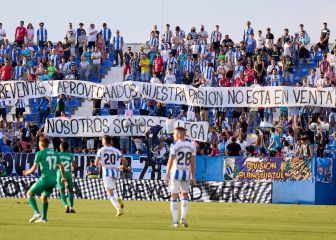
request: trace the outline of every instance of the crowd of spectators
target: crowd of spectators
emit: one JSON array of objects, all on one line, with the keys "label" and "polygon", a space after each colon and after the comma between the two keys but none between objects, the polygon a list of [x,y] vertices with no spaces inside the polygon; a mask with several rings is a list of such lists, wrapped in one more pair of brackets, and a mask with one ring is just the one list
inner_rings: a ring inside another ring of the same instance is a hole
[{"label": "crowd of spectators", "polygon": [[[185,84],[197,87],[291,86],[314,87],[335,87],[336,49],[329,46],[330,31],[324,22],[318,43],[312,44],[308,33],[302,23],[293,34],[285,28],[283,35],[276,38],[269,27],[265,35],[262,30],[255,32],[251,23],[247,22],[242,38],[234,42],[228,34],[223,34],[219,26],[208,32],[202,24],[198,32],[194,26],[188,33],[178,26],[173,29],[168,23],[161,34],[156,25],[150,31],[148,41],[141,47],[139,52],[133,52],[131,47],[125,48],[123,39],[118,29],[114,34],[104,22],[101,29],[97,29],[93,23],[86,30],[82,22],[76,30],[70,22],[63,41],[51,42],[43,22],[39,23],[39,28],[35,31],[31,22],[26,26],[22,20],[15,31],[15,41],[11,44],[6,37],[6,32],[0,23],[0,62],[2,66],[0,70],[1,80],[21,80],[26,81],[62,79],[94,81],[99,82],[103,76],[102,66],[105,61],[113,60],[113,66],[123,66],[123,80],[128,80],[166,84]],[[336,109],[310,106],[300,107],[260,108],[210,108],[175,105],[171,106],[144,99],[136,99],[125,102],[105,102],[95,98],[93,115],[101,115],[105,107],[109,109],[109,115],[124,114],[129,116],[135,114],[167,117],[191,121],[209,121],[210,127],[207,142],[195,142],[199,154],[214,156],[220,155],[235,156],[270,156],[274,157],[323,155],[324,150],[332,145],[335,129]],[[7,122],[5,100],[0,101],[2,151],[30,152],[36,150],[36,139],[43,134],[43,124],[47,116],[66,116],[66,102],[72,100],[62,95],[57,98],[55,109],[51,107],[52,99],[46,97],[39,100],[38,114],[40,118],[23,123],[19,120],[24,117],[25,102],[20,100],[15,103],[17,122]],[[146,151],[141,143],[141,138],[121,137],[114,137],[114,144],[124,153],[135,153],[140,154]],[[99,138],[70,138],[72,152],[94,153],[100,144]],[[53,143],[56,150],[61,139],[53,138]]]}]

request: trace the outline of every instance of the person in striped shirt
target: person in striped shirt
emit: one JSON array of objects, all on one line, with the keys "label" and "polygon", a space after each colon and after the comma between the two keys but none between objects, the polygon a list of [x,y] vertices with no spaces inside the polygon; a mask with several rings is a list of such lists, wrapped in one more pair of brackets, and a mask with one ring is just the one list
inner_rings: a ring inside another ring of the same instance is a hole
[{"label": "person in striped shirt", "polygon": [[116,36],[113,37],[113,44],[115,60],[115,66],[118,66],[119,62],[119,57],[120,59],[120,64],[122,65],[124,64],[123,57],[123,52],[124,40],[122,36],[120,36],[120,32],[118,29],[116,32]]},{"label": "person in striped shirt", "polygon": [[147,44],[151,49],[153,46],[158,47],[159,45],[159,38],[156,36],[154,31],[152,31],[150,35],[150,38],[148,42],[147,43]]},{"label": "person in striped shirt", "polygon": [[103,23],[103,28],[100,33],[101,33],[105,42],[106,48],[107,58],[109,58],[110,48],[110,43],[112,35],[111,29],[107,27],[107,24],[105,23]]},{"label": "person in striped shirt", "polygon": [[40,28],[38,29],[37,30],[36,40],[38,44],[39,47],[43,49],[45,46],[45,45],[48,40],[48,34],[47,29],[44,28],[44,23],[42,22],[39,23]]},{"label": "person in striped shirt", "polygon": [[183,73],[185,74],[187,72],[190,74],[192,74],[194,69],[194,61],[192,60],[190,54],[189,56],[188,54],[187,59],[184,63],[183,68]]},{"label": "person in striped shirt", "polygon": [[219,52],[221,39],[222,39],[222,34],[219,30],[219,25],[216,25],[214,30],[211,35],[211,42],[213,47],[216,52]]},{"label": "person in striped shirt", "polygon": [[170,153],[167,165],[167,169],[165,179],[165,184],[168,185],[169,183],[169,191],[171,194],[171,202],[170,206],[173,220],[173,224],[172,227],[177,228],[179,223],[178,220],[178,201],[177,203],[179,192],[181,191],[182,200],[181,201],[181,218],[180,222],[183,227],[188,227],[186,220],[186,216],[188,211],[189,205],[189,193],[190,182],[196,185],[195,172],[195,163],[196,149],[194,145],[190,142],[185,139],[186,135],[186,130],[181,127],[177,127],[174,132],[174,138],[175,142],[171,145],[170,149]]},{"label": "person in striped shirt", "polygon": [[140,65],[139,67],[139,65],[140,61],[138,55],[138,54],[136,51],[130,61],[131,73],[132,81],[136,81],[138,80],[139,70]]},{"label": "person in striped shirt", "polygon": [[122,157],[122,153],[117,149],[112,146],[112,137],[105,135],[102,140],[103,147],[98,150],[95,163],[96,167],[102,167],[102,172],[104,188],[105,188],[109,199],[114,207],[116,208],[117,212],[116,216],[121,216],[124,214],[123,209],[123,204],[116,194],[116,186],[117,180],[120,175],[121,166],[125,167],[127,166],[126,159]]},{"label": "person in striped shirt", "polygon": [[171,48],[171,42],[173,35],[173,33],[170,29],[170,24],[166,24],[166,30],[163,35],[164,39],[165,39],[165,43],[168,43]]},{"label": "person in striped shirt", "polygon": [[21,61],[18,60],[16,63],[16,65],[14,69],[14,76],[15,80],[19,80],[22,77],[25,70],[23,66],[21,65]]},{"label": "person in striped shirt", "polygon": [[203,76],[209,86],[212,86],[213,81],[215,72],[211,62],[208,61],[207,65],[204,70],[203,72]]}]

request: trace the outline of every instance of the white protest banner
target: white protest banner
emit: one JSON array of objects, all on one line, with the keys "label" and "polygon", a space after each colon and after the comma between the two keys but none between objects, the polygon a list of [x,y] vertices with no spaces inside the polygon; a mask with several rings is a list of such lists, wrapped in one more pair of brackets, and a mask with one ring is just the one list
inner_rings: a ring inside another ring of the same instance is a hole
[{"label": "white protest banner", "polygon": [[336,107],[336,88],[332,87],[326,88],[294,87],[275,87],[271,86],[263,87],[231,87],[227,88],[221,87],[217,87],[195,88],[187,85],[173,84],[157,84],[127,81],[104,85],[85,81],[73,80],[55,80],[53,81],[37,82],[17,81],[0,82],[0,96],[6,99],[31,98],[39,98],[45,96],[58,96],[61,94],[83,98],[102,98],[108,100],[123,101],[141,97],[154,100],[166,104],[179,104],[206,107],[276,107],[285,106],[289,107],[302,106]]},{"label": "white protest banner", "polygon": [[[47,136],[54,137],[93,137],[95,136],[100,137],[106,134],[113,136],[145,136],[146,130],[153,126],[159,125],[163,127],[162,131],[165,134],[169,134],[166,129],[171,129],[171,125],[175,122],[167,121],[168,119],[163,117],[141,116],[135,116],[131,117],[123,116],[92,116],[88,117],[83,117],[63,118],[65,117],[51,118],[47,119],[45,125],[44,132]],[[208,128],[209,126],[208,122],[188,122],[178,121],[180,126],[186,127],[187,133],[187,138],[193,139],[199,141],[207,141]]]}]

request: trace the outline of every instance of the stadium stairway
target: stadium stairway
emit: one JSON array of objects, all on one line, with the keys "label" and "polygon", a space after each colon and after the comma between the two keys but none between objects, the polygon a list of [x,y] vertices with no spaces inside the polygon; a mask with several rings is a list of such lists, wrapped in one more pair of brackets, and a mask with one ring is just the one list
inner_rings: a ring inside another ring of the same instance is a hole
[{"label": "stadium stairway", "polygon": [[[102,78],[101,83],[104,84],[109,84],[119,82],[123,81],[122,80],[123,72],[123,68],[121,67],[112,67],[110,71]],[[84,116],[92,116],[93,107],[92,100],[90,99],[84,99],[80,107],[79,107],[75,110],[74,115],[79,117],[79,116],[83,117]],[[103,100],[102,102],[102,109],[105,102]]]},{"label": "stadium stairway", "polygon": [[[77,115],[77,113],[82,114],[81,116],[92,115],[92,103],[87,104],[88,100],[74,97],[67,100],[66,114],[69,116],[73,115]],[[39,120],[38,107],[41,99],[31,99],[29,100],[25,100],[25,105],[24,120],[27,121],[34,120],[38,125]],[[115,78],[111,70],[114,56],[112,55],[110,59],[106,59],[101,69],[101,74],[103,77],[102,81],[106,83],[110,83],[110,79]],[[6,102],[8,115],[7,116],[7,122],[15,122],[15,105],[16,101],[7,100]],[[51,114],[47,117],[52,117],[56,106],[56,101],[58,100],[54,97],[51,104]],[[92,82],[99,83],[99,80],[97,76],[93,76],[93,72],[92,72],[89,80]],[[80,109],[83,107],[87,109],[87,105],[91,107],[89,114]],[[23,124],[23,119],[20,119],[21,125]]]}]

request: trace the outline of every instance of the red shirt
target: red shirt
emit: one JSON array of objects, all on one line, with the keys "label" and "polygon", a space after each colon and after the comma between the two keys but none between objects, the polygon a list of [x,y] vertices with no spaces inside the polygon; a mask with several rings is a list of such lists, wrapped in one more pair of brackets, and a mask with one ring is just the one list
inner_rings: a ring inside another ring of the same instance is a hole
[{"label": "red shirt", "polygon": [[164,63],[162,58],[155,58],[153,62],[154,67],[154,71],[157,72],[162,72],[163,68],[163,65]]},{"label": "red shirt", "polygon": [[219,79],[219,86],[222,87],[230,87],[231,85],[230,79],[226,78],[223,78]]},{"label": "red shirt", "polygon": [[254,69],[251,68],[247,68],[244,72],[245,80],[248,82],[253,82],[254,78]]},{"label": "red shirt", "polygon": [[234,85],[236,87],[240,87],[244,85],[244,80],[241,78],[237,77],[235,80]]},{"label": "red shirt", "polygon": [[27,31],[25,27],[22,27],[20,26],[16,28],[16,40],[23,41],[24,41],[24,37],[27,35]]},{"label": "red shirt", "polygon": [[27,78],[28,81],[32,81],[36,80],[36,75],[34,74],[30,74],[32,75],[28,75]]},{"label": "red shirt", "polygon": [[1,80],[11,80],[11,75],[13,68],[10,66],[2,66],[0,70],[1,74]]}]

